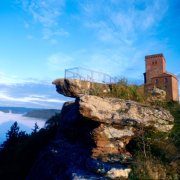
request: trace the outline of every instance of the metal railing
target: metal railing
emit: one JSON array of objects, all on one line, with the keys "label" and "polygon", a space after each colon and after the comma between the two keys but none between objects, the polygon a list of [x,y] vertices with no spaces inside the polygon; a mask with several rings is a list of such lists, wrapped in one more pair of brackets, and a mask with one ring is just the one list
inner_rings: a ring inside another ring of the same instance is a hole
[{"label": "metal railing", "polygon": [[70,79],[77,79],[87,81],[101,83],[108,84],[117,83],[118,79],[116,78],[114,78],[107,74],[100,72],[84,68],[80,67],[74,67],[76,68],[66,69],[65,70],[65,78]]}]

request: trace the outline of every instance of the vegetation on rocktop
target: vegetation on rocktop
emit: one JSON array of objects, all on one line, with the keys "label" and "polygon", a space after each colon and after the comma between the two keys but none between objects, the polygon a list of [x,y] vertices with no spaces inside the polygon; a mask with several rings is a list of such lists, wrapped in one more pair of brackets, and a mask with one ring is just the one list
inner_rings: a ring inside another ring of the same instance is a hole
[{"label": "vegetation on rocktop", "polygon": [[135,180],[142,179],[157,179],[178,180],[180,177],[180,121],[180,105],[176,102],[167,102],[165,106],[171,112],[175,119],[174,127],[170,133],[159,133],[149,129],[148,131],[142,128],[139,136],[131,141],[131,143],[127,146],[133,155],[134,159],[134,163],[132,165],[132,171],[130,175],[129,179]]},{"label": "vegetation on rocktop", "polygon": [[[129,84],[127,79],[125,78],[121,78],[117,83],[113,84],[109,84],[109,89],[111,89],[107,92],[108,91],[103,92],[102,84],[98,84],[98,83],[94,85],[92,90],[88,93],[91,95],[93,95],[103,97],[108,97],[117,98],[139,102],[150,105],[151,106],[155,106],[162,107],[169,110],[173,112],[174,111],[173,109],[177,110],[177,106],[176,108],[174,107],[178,105],[178,103],[174,102],[169,102],[162,98],[160,94],[158,98],[155,94],[154,96],[152,91],[152,93],[145,93],[144,90],[144,85]],[[153,97],[154,97],[154,99],[150,99]],[[159,90],[161,89],[156,88]]]},{"label": "vegetation on rocktop", "polygon": [[102,92],[102,84],[95,84],[93,88],[90,93],[90,95],[94,95],[98,96],[107,97],[119,98],[123,99],[132,100],[140,102],[144,102],[145,98],[144,93],[144,86],[132,85],[128,84],[128,80],[125,78],[121,78],[123,79],[119,79],[119,81],[117,83],[113,84],[109,84],[110,91],[108,92]]},{"label": "vegetation on rocktop", "polygon": [[129,85],[127,80],[124,77],[122,80],[121,78],[117,84],[112,84],[111,86],[111,90],[109,94],[112,97],[120,98],[123,99],[132,100],[140,102],[143,102],[145,98],[144,95],[144,90],[143,86],[131,85]]},{"label": "vegetation on rocktop", "polygon": [[19,129],[18,123],[16,122],[12,125],[10,129],[7,133],[6,136],[7,138],[5,142],[1,145],[0,152],[0,179],[9,180],[15,179],[19,180],[23,180],[26,179],[29,172],[37,158],[42,149],[46,147],[56,134],[59,121],[59,114],[56,114],[56,115],[49,119],[46,123],[46,127],[41,129],[38,132],[38,127],[36,123],[31,134],[29,135]]}]

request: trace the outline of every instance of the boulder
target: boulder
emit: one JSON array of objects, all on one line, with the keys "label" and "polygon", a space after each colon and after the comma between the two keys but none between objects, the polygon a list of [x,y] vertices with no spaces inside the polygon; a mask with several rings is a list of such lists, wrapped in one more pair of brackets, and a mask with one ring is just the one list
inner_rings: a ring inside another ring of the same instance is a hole
[{"label": "boulder", "polygon": [[149,102],[162,101],[160,102],[166,101],[166,91],[163,90],[155,87],[150,91],[149,92],[150,95],[147,99],[147,101]]},{"label": "boulder", "polygon": [[57,92],[65,96],[70,97],[79,97],[85,94],[94,94],[92,95],[104,94],[108,93],[110,90],[109,85],[105,84],[92,82],[83,80],[73,79],[58,79],[52,82],[56,87]]},{"label": "boulder", "polygon": [[[144,127],[152,127],[156,129],[157,131],[166,132],[172,129],[173,125],[174,119],[170,112],[162,108],[157,108],[142,104],[137,102],[115,98],[101,98],[101,97],[85,95],[80,98],[79,105],[79,110],[82,116],[98,122],[104,124],[109,125],[111,130],[115,136],[117,133],[119,137],[122,134],[116,130],[113,131],[113,126],[126,127],[134,127],[140,125]],[[132,132],[131,134],[129,130],[126,130],[126,134],[124,131],[123,134],[124,134],[132,136]]]}]

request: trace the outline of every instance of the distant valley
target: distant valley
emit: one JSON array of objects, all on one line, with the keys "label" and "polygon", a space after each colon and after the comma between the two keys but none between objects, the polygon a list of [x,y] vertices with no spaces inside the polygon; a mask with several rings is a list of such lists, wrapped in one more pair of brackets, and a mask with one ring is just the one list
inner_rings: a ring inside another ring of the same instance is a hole
[{"label": "distant valley", "polygon": [[43,128],[46,121],[57,113],[60,113],[60,110],[54,109],[40,109],[34,108],[16,107],[0,107],[0,145],[6,138],[6,134],[7,132],[15,121],[17,121],[19,126],[21,127],[19,128],[27,133],[31,133],[35,123],[37,123],[37,124],[39,128]]},{"label": "distant valley", "polygon": [[5,113],[20,114],[21,114],[26,117],[38,118],[47,120],[48,119],[57,113],[60,113],[60,110],[54,109],[40,109],[34,108],[18,107],[0,107],[0,111]]},{"label": "distant valley", "polygon": [[55,115],[55,114],[60,113],[60,110],[50,109],[39,109],[37,110],[38,109],[30,111],[25,114],[24,115],[24,116],[29,117],[37,118],[48,119]]},{"label": "distant valley", "polygon": [[0,107],[0,111],[4,112],[5,113],[21,114],[24,114],[33,110],[35,110],[35,108],[31,108],[21,107]]}]

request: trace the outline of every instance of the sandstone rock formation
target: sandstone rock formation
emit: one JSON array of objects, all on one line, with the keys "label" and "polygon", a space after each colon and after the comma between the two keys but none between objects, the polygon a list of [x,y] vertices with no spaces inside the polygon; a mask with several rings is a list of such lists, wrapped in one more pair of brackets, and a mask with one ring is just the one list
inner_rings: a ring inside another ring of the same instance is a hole
[{"label": "sandstone rock formation", "polygon": [[106,84],[96,83],[88,81],[75,79],[58,79],[52,82],[54,83],[52,84],[56,85],[57,92],[65,96],[72,97],[78,97],[85,94],[99,94],[108,93],[110,91],[109,87],[110,86]]},{"label": "sandstone rock formation", "polygon": [[[102,180],[111,179],[128,179],[128,176],[131,171],[129,164],[131,163],[133,158],[126,148],[131,139],[140,135],[141,132],[150,129],[154,129],[155,131],[166,132],[170,131],[172,129],[174,120],[171,114],[166,110],[159,108],[155,108],[131,101],[114,98],[105,98],[89,95],[80,95],[82,86],[78,85],[78,81],[74,84],[75,81],[71,82],[72,87],[67,83],[71,80],[65,80],[59,81],[53,82],[60,87],[59,88],[58,92],[67,96],[72,96],[77,97],[75,102],[69,102],[65,103],[62,109],[60,119],[59,117],[60,124],[57,136],[53,143],[45,151],[34,166],[31,173],[28,178],[29,180],[44,179],[69,179],[78,180],[91,179],[95,180],[104,179]],[[34,172],[38,171],[38,175],[34,176]],[[89,87],[88,82],[85,86]]]},{"label": "sandstone rock formation", "polygon": [[131,101],[113,98],[103,98],[95,96],[91,96],[85,95],[79,99],[79,111],[82,117],[86,118],[92,121],[98,122],[99,126],[92,131],[92,136],[96,145],[92,152],[92,157],[95,159],[99,159],[105,162],[127,162],[132,159],[130,153],[126,151],[126,146],[132,138],[139,135],[139,131],[143,128],[145,129],[152,128],[157,131],[166,132],[171,130],[173,126],[173,118],[171,114],[166,110],[158,108],[154,108],[147,106]]},{"label": "sandstone rock formation", "polygon": [[110,125],[127,126],[137,126],[138,124],[144,127],[153,127],[158,131],[166,132],[167,131],[171,130],[173,126],[173,116],[166,110],[161,108],[157,108],[151,107],[147,105],[141,104],[133,101],[114,98],[103,98],[95,96],[90,96],[86,95],[81,97],[79,102],[80,110],[81,115],[95,121]]},{"label": "sandstone rock formation", "polygon": [[152,102],[159,101],[163,101],[161,102],[166,101],[166,91],[163,90],[155,87],[148,93],[150,93],[150,97],[148,97],[147,101]]}]

